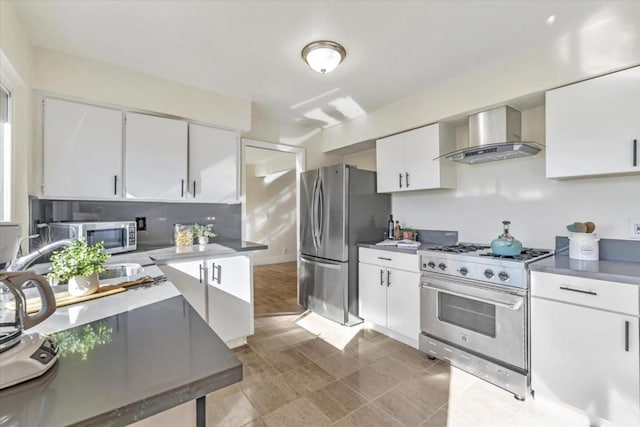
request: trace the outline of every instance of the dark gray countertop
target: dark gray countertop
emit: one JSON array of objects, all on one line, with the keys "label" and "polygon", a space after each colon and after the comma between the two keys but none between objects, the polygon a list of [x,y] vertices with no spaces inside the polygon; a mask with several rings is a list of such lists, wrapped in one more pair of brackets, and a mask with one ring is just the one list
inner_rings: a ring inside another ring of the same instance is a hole
[{"label": "dark gray countertop", "polygon": [[7,389],[0,391],[0,419],[10,425],[45,425],[50,426],[73,425],[100,425],[119,426],[126,425],[205,395],[242,379],[242,364],[181,295],[53,334],[62,349],[69,342],[77,340],[91,329],[105,344],[98,344],[85,354],[61,352],[61,357],[51,370],[41,377]]},{"label": "dark gray countertop", "polygon": [[171,261],[183,259],[198,259],[211,258],[230,255],[231,254],[242,253],[268,249],[267,245],[247,241],[235,240],[222,241],[205,245],[196,245],[180,247],[174,246],[153,250],[145,252],[145,255],[149,257],[157,264],[162,264]]},{"label": "dark gray countertop", "polygon": [[600,280],[633,284],[640,285],[640,263],[611,261],[584,261],[571,259],[567,256],[557,255],[530,264],[530,270],[557,274],[574,276]]}]

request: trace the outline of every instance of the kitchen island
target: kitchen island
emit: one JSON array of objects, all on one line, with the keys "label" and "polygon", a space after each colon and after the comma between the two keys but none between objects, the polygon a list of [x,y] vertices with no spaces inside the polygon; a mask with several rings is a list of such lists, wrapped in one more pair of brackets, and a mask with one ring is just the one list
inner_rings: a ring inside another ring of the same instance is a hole
[{"label": "kitchen island", "polygon": [[[129,288],[124,292],[115,295],[60,308],[51,317],[28,331],[50,334],[60,343],[61,357],[54,367],[40,378],[0,391],[0,425],[127,425],[143,419],[139,425],[205,425],[205,394],[242,380],[242,366],[218,331],[228,331],[224,323],[236,326],[240,319],[215,317],[217,324],[208,322],[204,313],[193,307],[203,303],[205,288],[193,289],[193,280],[182,281],[185,277],[177,276],[170,281],[162,280]],[[136,262],[145,266],[143,274],[158,278],[163,272],[158,268],[176,263],[239,258],[247,268],[248,280],[233,284],[248,296],[242,307],[251,311],[242,331],[253,331],[251,264],[250,252],[267,246],[244,242],[233,242],[226,245],[217,244],[180,248],[173,247],[149,252],[114,256],[109,262]],[[208,295],[228,300],[238,298],[219,288]],[[182,290],[186,290],[189,298],[183,295]],[[125,278],[134,281],[138,276]],[[115,283],[113,278],[104,284]],[[222,277],[218,268],[217,278]]]},{"label": "kitchen island", "polygon": [[60,359],[52,369],[41,377],[7,389],[0,391],[0,425],[25,426],[99,425],[124,426],[184,403],[198,399],[197,408],[203,414],[198,416],[198,425],[204,421],[204,396],[210,392],[242,380],[242,364],[181,295],[56,333],[52,335],[60,347]]}]

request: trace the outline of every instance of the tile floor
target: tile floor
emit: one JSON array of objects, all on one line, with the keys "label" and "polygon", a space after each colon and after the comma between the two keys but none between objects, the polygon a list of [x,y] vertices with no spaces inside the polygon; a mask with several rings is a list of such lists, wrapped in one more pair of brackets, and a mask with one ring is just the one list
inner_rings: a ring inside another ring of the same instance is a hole
[{"label": "tile floor", "polygon": [[246,345],[233,351],[244,364],[244,378],[242,382],[210,394],[207,399],[207,425],[212,426],[425,426],[433,427],[510,426],[535,427],[567,426],[586,427],[591,425],[586,417],[566,408],[531,399],[521,403],[505,391],[446,364],[429,360],[423,353],[369,329],[343,327],[313,314],[256,317],[254,334]]},{"label": "tile floor", "polygon": [[254,266],[254,284],[255,332],[246,345],[233,351],[244,365],[244,381],[209,395],[207,399],[207,426],[321,426],[330,425],[356,427],[397,426],[453,427],[489,426],[494,427],[585,427],[598,425],[583,415],[565,407],[532,398],[520,403],[509,393],[444,363],[429,360],[423,353],[361,325],[349,329],[311,313],[300,314],[296,295],[297,263]]},{"label": "tile floor", "polygon": [[297,265],[295,262],[254,266],[253,270],[254,280],[254,311],[256,316],[269,315],[280,313],[300,313],[301,309],[297,304]]}]

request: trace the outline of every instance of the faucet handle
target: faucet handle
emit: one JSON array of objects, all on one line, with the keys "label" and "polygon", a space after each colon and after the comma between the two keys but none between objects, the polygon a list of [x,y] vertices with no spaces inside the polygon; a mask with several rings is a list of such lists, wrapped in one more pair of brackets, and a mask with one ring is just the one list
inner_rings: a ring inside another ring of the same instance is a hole
[{"label": "faucet handle", "polygon": [[28,240],[39,237],[39,234],[34,234],[21,238],[18,242],[15,255],[14,260],[22,256],[22,243],[26,240]]}]

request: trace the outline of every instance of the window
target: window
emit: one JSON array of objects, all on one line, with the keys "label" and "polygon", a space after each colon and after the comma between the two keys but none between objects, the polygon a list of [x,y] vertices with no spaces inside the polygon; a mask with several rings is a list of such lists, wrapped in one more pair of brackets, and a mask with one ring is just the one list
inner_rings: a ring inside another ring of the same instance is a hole
[{"label": "window", "polygon": [[12,152],[11,136],[12,136],[11,122],[12,118],[11,109],[11,93],[0,84],[0,221],[7,221],[11,220],[11,199],[12,195],[11,188],[11,178],[12,172],[11,168]]}]

